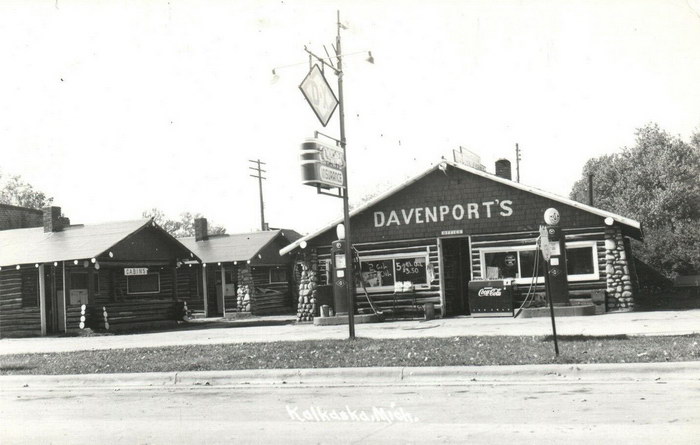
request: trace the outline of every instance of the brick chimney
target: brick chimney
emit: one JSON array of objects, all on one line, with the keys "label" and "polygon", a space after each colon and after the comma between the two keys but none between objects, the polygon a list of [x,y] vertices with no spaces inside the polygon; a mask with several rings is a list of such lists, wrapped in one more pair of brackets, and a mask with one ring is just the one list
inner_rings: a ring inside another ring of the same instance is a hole
[{"label": "brick chimney", "polygon": [[43,209],[43,222],[44,232],[60,232],[64,227],[65,222],[66,218],[61,218],[61,208],[56,206],[51,206]]},{"label": "brick chimney", "polygon": [[498,159],[495,164],[495,172],[496,176],[500,177],[505,179],[512,180],[511,169],[511,164],[509,160],[505,159]]},{"label": "brick chimney", "polygon": [[195,237],[195,241],[203,241],[208,239],[208,224],[206,218],[196,218],[194,221]]}]

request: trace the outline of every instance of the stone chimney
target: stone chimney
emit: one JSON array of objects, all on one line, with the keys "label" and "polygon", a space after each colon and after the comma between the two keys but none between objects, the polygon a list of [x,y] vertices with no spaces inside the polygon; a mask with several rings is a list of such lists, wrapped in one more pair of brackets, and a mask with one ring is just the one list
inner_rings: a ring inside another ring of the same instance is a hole
[{"label": "stone chimney", "polygon": [[60,232],[64,227],[65,222],[66,218],[61,218],[61,208],[56,206],[51,206],[43,209],[43,222],[44,232]]},{"label": "stone chimney", "polygon": [[505,179],[512,180],[511,169],[511,164],[509,160],[505,159],[498,159],[495,164],[495,172],[496,176],[500,177]]},{"label": "stone chimney", "polygon": [[196,218],[194,221],[195,237],[195,241],[203,241],[208,239],[208,224],[206,218]]}]

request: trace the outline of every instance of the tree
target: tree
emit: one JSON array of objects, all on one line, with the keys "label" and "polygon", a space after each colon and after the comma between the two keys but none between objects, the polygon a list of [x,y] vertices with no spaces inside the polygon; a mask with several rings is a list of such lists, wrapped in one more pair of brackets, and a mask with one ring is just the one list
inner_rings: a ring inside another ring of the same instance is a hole
[{"label": "tree", "polygon": [[632,147],[625,147],[620,152],[591,159],[584,165],[582,178],[573,185],[570,198],[587,204],[587,173],[594,173],[594,206],[641,221],[645,237],[644,243],[635,243],[634,253],[643,261],[670,277],[700,271],[700,133],[694,134],[688,143],[665,132],[656,124],[649,124],[636,131],[636,144]]},{"label": "tree", "polygon": [[[200,214],[193,214],[189,212],[184,212],[180,214],[180,220],[169,219],[162,211],[156,208],[142,212],[142,217],[147,218],[152,218],[161,227],[169,233],[177,238],[195,236],[194,220],[203,216]],[[226,234],[226,228],[212,224],[208,226],[208,234],[213,235]]]},{"label": "tree", "polygon": [[1,181],[0,196],[0,203],[35,209],[40,209],[52,205],[53,198],[49,197],[44,193],[33,188],[33,186],[23,181],[19,175],[14,175],[5,181]]}]

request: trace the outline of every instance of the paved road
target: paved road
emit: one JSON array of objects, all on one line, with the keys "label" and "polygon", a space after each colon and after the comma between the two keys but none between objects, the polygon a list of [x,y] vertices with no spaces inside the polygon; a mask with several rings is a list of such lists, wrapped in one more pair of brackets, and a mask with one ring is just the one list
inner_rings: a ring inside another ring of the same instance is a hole
[{"label": "paved road", "polygon": [[[222,322],[210,323],[206,329],[179,330],[132,335],[117,335],[86,337],[63,337],[8,339],[0,339],[0,355],[21,353],[60,352],[82,350],[165,346],[187,344],[209,344],[276,341],[300,341],[314,339],[347,339],[348,326],[314,326],[310,324],[292,324],[290,317],[262,317],[262,319],[240,322]],[[359,337],[378,338],[405,338],[489,335],[507,335],[522,336],[551,334],[551,321],[547,318],[534,318],[528,319],[457,317],[427,321],[394,321],[381,323],[357,325],[356,332]],[[557,332],[561,335],[666,335],[700,333],[700,310],[617,313],[584,317],[560,317],[557,321]],[[202,326],[195,323],[193,327]]]},{"label": "paved road", "polygon": [[319,443],[488,443],[551,444],[562,443],[671,444],[696,443],[700,433],[700,380],[622,382],[544,382],[540,381],[480,382],[450,386],[388,385],[353,387],[285,386],[100,387],[62,388],[51,390],[29,387],[0,390],[0,443],[5,444],[195,444],[270,443],[300,444]]}]

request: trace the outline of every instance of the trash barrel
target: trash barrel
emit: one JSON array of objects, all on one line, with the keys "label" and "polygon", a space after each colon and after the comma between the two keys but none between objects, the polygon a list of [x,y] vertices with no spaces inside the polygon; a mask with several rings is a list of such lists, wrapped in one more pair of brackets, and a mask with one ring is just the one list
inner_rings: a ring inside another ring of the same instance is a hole
[{"label": "trash barrel", "polygon": [[329,317],[330,315],[330,306],[328,305],[322,305],[321,308],[321,317]]}]

